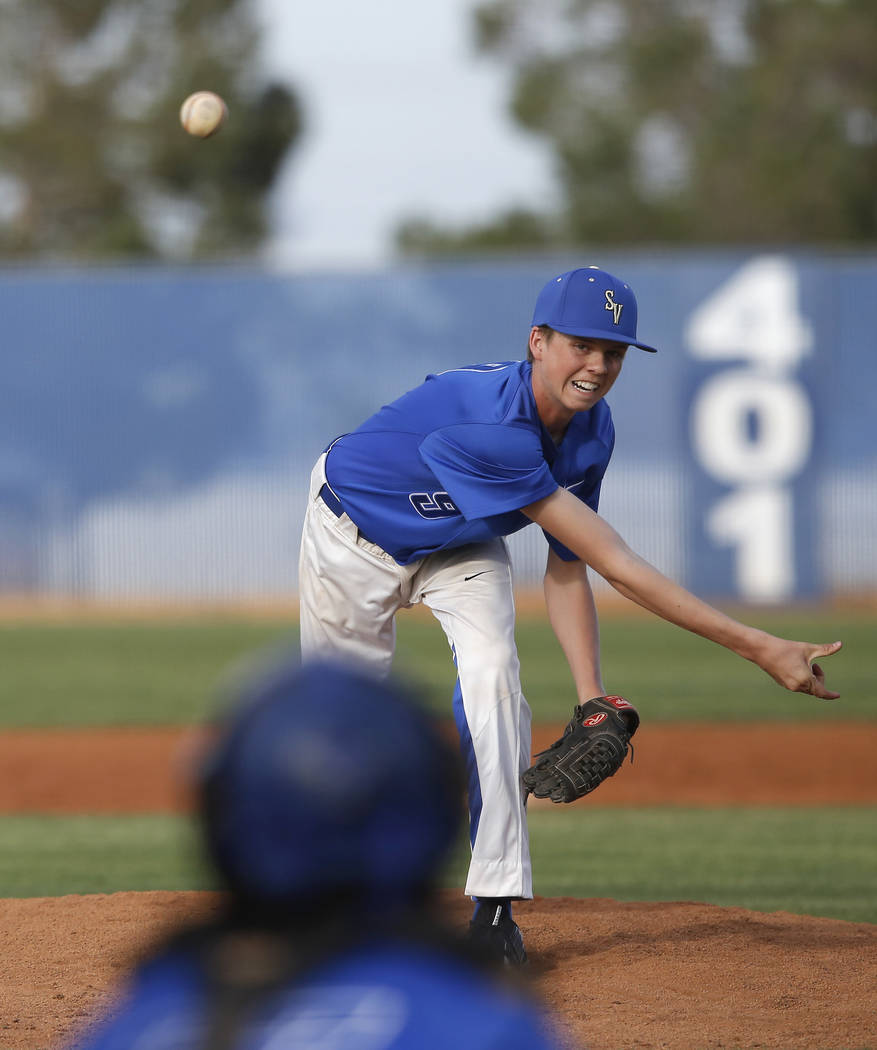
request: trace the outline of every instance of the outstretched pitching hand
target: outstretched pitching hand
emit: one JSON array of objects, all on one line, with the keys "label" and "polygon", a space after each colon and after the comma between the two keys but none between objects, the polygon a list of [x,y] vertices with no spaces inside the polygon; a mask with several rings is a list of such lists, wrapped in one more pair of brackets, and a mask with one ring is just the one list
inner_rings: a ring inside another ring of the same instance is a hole
[{"label": "outstretched pitching hand", "polygon": [[841,695],[826,688],[824,672],[820,664],[813,661],[835,654],[842,648],[842,641],[820,644],[790,641],[768,635],[764,645],[754,659],[760,667],[786,689],[809,694],[821,699],[836,699]]}]

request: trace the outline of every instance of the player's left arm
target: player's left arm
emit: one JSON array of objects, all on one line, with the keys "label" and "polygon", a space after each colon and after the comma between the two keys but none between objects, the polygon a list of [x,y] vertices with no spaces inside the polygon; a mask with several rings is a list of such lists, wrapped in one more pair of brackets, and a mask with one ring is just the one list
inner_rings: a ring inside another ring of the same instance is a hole
[{"label": "player's left arm", "polygon": [[780,638],[731,618],[662,574],[632,550],[612,527],[568,491],[559,488],[549,496],[521,509],[524,513],[593,568],[620,593],[664,619],[721,645],[755,663],[785,688],[828,699],[840,696],[826,687],[822,668],[815,660],[835,653],[842,647],[840,642],[821,644],[799,642]]},{"label": "player's left arm", "polygon": [[564,561],[550,548],[543,585],[548,618],[569,664],[580,703],[604,694],[600,661],[598,618],[585,563],[579,560]]}]

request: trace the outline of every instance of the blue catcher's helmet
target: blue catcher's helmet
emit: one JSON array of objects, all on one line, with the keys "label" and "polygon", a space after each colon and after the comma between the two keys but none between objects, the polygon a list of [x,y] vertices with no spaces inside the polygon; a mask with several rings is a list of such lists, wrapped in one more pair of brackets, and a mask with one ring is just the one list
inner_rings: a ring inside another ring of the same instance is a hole
[{"label": "blue catcher's helmet", "polygon": [[206,841],[216,866],[230,889],[253,903],[299,905],[320,896],[344,893],[386,901],[402,901],[431,882],[444,855],[455,839],[461,815],[460,777],[455,753],[438,733],[429,717],[399,685],[377,680],[364,671],[336,663],[286,664],[247,690],[223,727],[202,772],[202,804]]}]

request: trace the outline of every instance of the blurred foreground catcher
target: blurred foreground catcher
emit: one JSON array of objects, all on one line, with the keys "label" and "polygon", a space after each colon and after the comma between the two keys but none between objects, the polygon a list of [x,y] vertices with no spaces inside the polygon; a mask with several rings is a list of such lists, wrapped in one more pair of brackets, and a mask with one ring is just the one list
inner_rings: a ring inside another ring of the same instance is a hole
[{"label": "blurred foreground catcher", "polygon": [[304,666],[284,665],[248,688],[219,731],[200,773],[200,813],[207,850],[227,891],[225,910],[215,922],[179,932],[140,965],[115,1007],[75,1041],[76,1050],[442,1050],[560,1050],[541,1009],[436,920],[433,883],[457,834],[462,813],[462,782],[456,758],[423,712],[400,687],[338,663],[317,662]]}]

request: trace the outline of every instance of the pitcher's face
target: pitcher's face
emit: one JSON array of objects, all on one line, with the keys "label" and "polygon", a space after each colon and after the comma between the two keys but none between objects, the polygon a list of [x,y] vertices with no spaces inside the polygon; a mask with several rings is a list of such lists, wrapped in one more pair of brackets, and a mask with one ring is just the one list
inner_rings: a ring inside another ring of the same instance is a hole
[{"label": "pitcher's face", "polygon": [[567,425],[574,414],[591,408],[609,392],[620,372],[627,349],[627,345],[603,339],[575,336],[541,328],[532,328],[530,339],[530,351],[533,358],[532,372],[533,390],[540,417],[550,432]]}]

